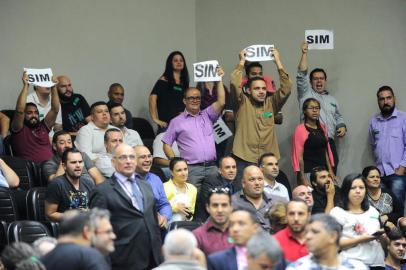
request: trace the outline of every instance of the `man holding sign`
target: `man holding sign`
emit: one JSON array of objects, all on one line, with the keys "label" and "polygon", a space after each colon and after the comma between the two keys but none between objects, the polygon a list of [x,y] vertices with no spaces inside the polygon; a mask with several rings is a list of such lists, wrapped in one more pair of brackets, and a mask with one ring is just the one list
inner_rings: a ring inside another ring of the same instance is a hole
[{"label": "man holding sign", "polygon": [[23,87],[17,100],[16,109],[11,125],[11,143],[14,155],[21,157],[26,160],[39,163],[51,159],[52,155],[50,140],[49,141],[48,133],[55,123],[56,118],[59,111],[59,100],[57,91],[55,85],[52,87],[51,94],[51,108],[42,121],[40,120],[37,106],[33,103],[26,103],[29,85],[29,77],[25,71],[22,79],[23,83]]},{"label": "man holding sign", "polygon": [[[189,166],[189,182],[194,185],[200,190],[201,185],[209,178],[215,178],[217,175],[215,142],[214,136],[213,125],[219,118],[225,103],[225,91],[221,80],[217,84],[217,101],[210,106],[203,110],[200,110],[201,100],[201,92],[196,88],[189,88],[185,91],[183,101],[186,107],[184,112],[171,120],[167,130],[162,140],[164,144],[163,149],[169,160],[175,156],[171,146],[176,141],[180,152],[180,156],[186,160]],[[217,72],[222,80],[224,73],[222,69],[218,67]]]},{"label": "man holding sign", "polygon": [[[280,88],[271,96],[267,96],[267,90],[266,83],[262,77],[254,77],[249,80],[247,84],[248,88],[248,95],[245,95],[241,87],[241,82],[243,78],[243,72],[246,59],[246,53],[244,50],[240,52],[240,62],[231,75],[231,86],[236,93],[237,100],[235,117],[236,121],[236,130],[232,152],[236,158],[238,170],[238,175],[240,175],[245,167],[252,164],[256,164],[260,156],[267,152],[273,152],[278,160],[280,157],[278,143],[274,126],[274,114],[280,111],[283,106],[290,95],[292,83],[282,64],[278,51],[271,46],[270,51],[278,70],[280,81]],[[241,177],[237,177],[237,189],[241,189]]]},{"label": "man holding sign", "polygon": [[320,103],[320,120],[327,128],[328,137],[330,146],[333,153],[334,161],[335,165],[334,169],[336,174],[336,169],[339,161],[334,139],[336,135],[339,137],[343,137],[346,133],[347,129],[340,111],[338,101],[326,90],[327,82],[327,76],[325,71],[320,68],[313,69],[310,74],[310,88],[307,80],[308,64],[307,56],[308,50],[308,45],[305,41],[301,47],[302,55],[298,67],[298,71],[296,79],[300,111],[304,111],[301,108],[304,101],[309,98],[316,98]]}]

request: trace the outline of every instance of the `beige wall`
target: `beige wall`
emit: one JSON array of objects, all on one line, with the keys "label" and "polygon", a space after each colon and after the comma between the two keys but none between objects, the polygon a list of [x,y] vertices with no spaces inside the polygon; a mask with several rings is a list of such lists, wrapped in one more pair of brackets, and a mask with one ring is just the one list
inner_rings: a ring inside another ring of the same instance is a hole
[{"label": "beige wall", "polygon": [[[229,73],[237,62],[237,53],[248,44],[273,43],[279,48],[286,68],[294,81],[300,53],[299,45],[303,38],[305,29],[325,28],[335,30],[335,51],[310,51],[310,67],[321,66],[327,70],[329,87],[340,103],[349,131],[346,137],[339,143],[341,160],[340,175],[344,176],[347,172],[355,171],[372,162],[366,140],[368,119],[377,111],[375,92],[381,84],[390,84],[395,89],[399,108],[406,111],[404,79],[406,56],[406,0],[308,0],[304,1],[282,0],[121,0],[114,1],[104,0],[0,0],[0,89],[1,93],[0,108],[14,108],[18,92],[21,88],[20,78],[23,67],[52,67],[56,74],[64,73],[71,76],[75,90],[83,94],[91,102],[106,98],[107,87],[114,82],[121,82],[126,88],[126,106],[136,115],[149,118],[147,99],[150,90],[164,68],[164,62],[169,52],[178,49],[184,52],[189,66],[196,60],[218,59]],[[290,142],[292,133],[298,122],[299,114],[295,88],[284,109],[285,123],[278,130],[281,152],[285,157],[281,162],[283,169],[291,175],[290,156]],[[272,63],[264,63],[266,73],[276,76],[276,72]]]},{"label": "beige wall", "polygon": [[[218,59],[229,73],[238,62],[238,52],[250,44],[275,44],[279,49],[286,68],[294,82],[300,54],[299,46],[304,38],[304,29],[332,29],[335,33],[335,51],[310,51],[309,56],[309,67],[323,66],[328,72],[328,87],[339,102],[348,127],[348,135],[339,144],[341,163],[338,174],[343,177],[350,171],[360,171],[362,167],[372,162],[366,139],[369,118],[378,111],[375,94],[379,85],[390,84],[396,91],[398,108],[406,110],[405,72],[406,54],[406,0],[390,0],[386,1],[376,0],[308,0],[304,1],[282,0],[206,0],[202,1],[196,1],[197,60]],[[294,87],[292,94],[283,110],[285,121],[282,127],[278,127],[278,135],[283,158],[281,162],[283,169],[292,175],[290,162],[291,136],[299,119],[299,114],[296,90]],[[267,74],[277,75],[273,63],[264,63]]]},{"label": "beige wall", "polygon": [[126,90],[125,104],[136,116],[149,117],[147,98],[155,82],[163,72],[167,55],[173,50],[181,50],[189,63],[195,60],[196,39],[195,32],[195,1],[185,0],[119,0],[115,1],[107,0],[0,0],[0,7],[0,87],[2,94],[0,108],[14,108],[18,92],[21,88],[21,75],[23,67],[52,67],[55,74],[67,74],[71,77],[74,89],[84,95],[89,103],[107,99],[107,91],[110,84],[116,82],[122,83]]}]

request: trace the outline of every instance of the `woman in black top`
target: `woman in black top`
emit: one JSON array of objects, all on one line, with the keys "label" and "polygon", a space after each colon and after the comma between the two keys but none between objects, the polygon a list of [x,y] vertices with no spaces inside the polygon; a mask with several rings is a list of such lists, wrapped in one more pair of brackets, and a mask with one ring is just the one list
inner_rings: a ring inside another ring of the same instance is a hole
[{"label": "woman in black top", "polygon": [[[380,219],[382,224],[386,224],[393,227],[397,224],[397,220],[403,215],[403,210],[400,203],[399,204],[397,200],[393,193],[389,190],[381,187],[380,170],[375,166],[368,166],[363,169],[362,174],[366,182],[367,188],[368,199],[370,204],[377,209],[380,214]],[[387,224],[388,222],[393,224]]]},{"label": "woman in black top", "polygon": [[149,98],[149,108],[152,120],[158,125],[158,133],[164,131],[168,125],[171,119],[175,117],[184,110],[185,106],[183,100],[184,91],[189,87],[189,76],[185,59],[182,53],[178,51],[174,51],[167,57],[165,71],[156,83],[153,88]]}]

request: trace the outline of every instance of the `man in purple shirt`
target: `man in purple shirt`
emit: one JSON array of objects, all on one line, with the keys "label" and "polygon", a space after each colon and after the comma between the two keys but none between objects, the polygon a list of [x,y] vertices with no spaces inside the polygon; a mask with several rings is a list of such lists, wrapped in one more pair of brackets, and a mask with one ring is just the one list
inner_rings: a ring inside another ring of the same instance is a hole
[{"label": "man in purple shirt", "polygon": [[375,154],[375,162],[381,173],[382,177],[382,182],[387,188],[391,189],[394,194],[402,205],[404,204],[406,188],[406,177],[405,173],[406,163],[406,113],[396,109],[395,105],[396,101],[392,88],[388,86],[381,86],[377,92],[378,105],[381,111],[370,120],[369,127],[369,132],[370,142]]},{"label": "man in purple shirt", "polygon": [[193,231],[198,243],[198,248],[203,251],[206,257],[212,253],[228,249],[233,246],[229,240],[229,230],[228,232],[229,217],[232,211],[231,200],[231,194],[229,189],[224,187],[219,186],[210,190],[206,205],[206,209],[210,216],[207,222]]},{"label": "man in purple shirt", "polygon": [[[195,186],[199,191],[202,184],[209,178],[216,177],[217,173],[216,160],[216,153],[214,136],[213,123],[217,121],[224,106],[225,102],[225,93],[222,81],[218,81],[217,101],[210,106],[203,110],[200,110],[201,100],[201,92],[196,88],[189,88],[185,91],[183,101],[185,105],[185,111],[178,116],[171,120],[167,130],[162,140],[163,144],[163,150],[170,160],[175,156],[171,147],[174,141],[177,143],[181,157],[185,159],[189,166],[189,177],[188,181]],[[200,213],[204,213],[204,209],[195,209],[195,219],[200,220]],[[220,67],[217,72],[222,78],[224,73]]]}]

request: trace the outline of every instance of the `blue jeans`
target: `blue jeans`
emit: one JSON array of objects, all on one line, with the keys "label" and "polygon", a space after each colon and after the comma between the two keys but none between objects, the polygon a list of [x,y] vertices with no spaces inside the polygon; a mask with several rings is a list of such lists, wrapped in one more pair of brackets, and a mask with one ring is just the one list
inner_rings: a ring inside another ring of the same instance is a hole
[{"label": "blue jeans", "polygon": [[406,175],[398,176],[400,175],[393,174],[391,175],[382,177],[382,182],[383,186],[391,190],[397,199],[400,204],[402,205],[402,209],[404,209],[405,196],[406,188]]}]

